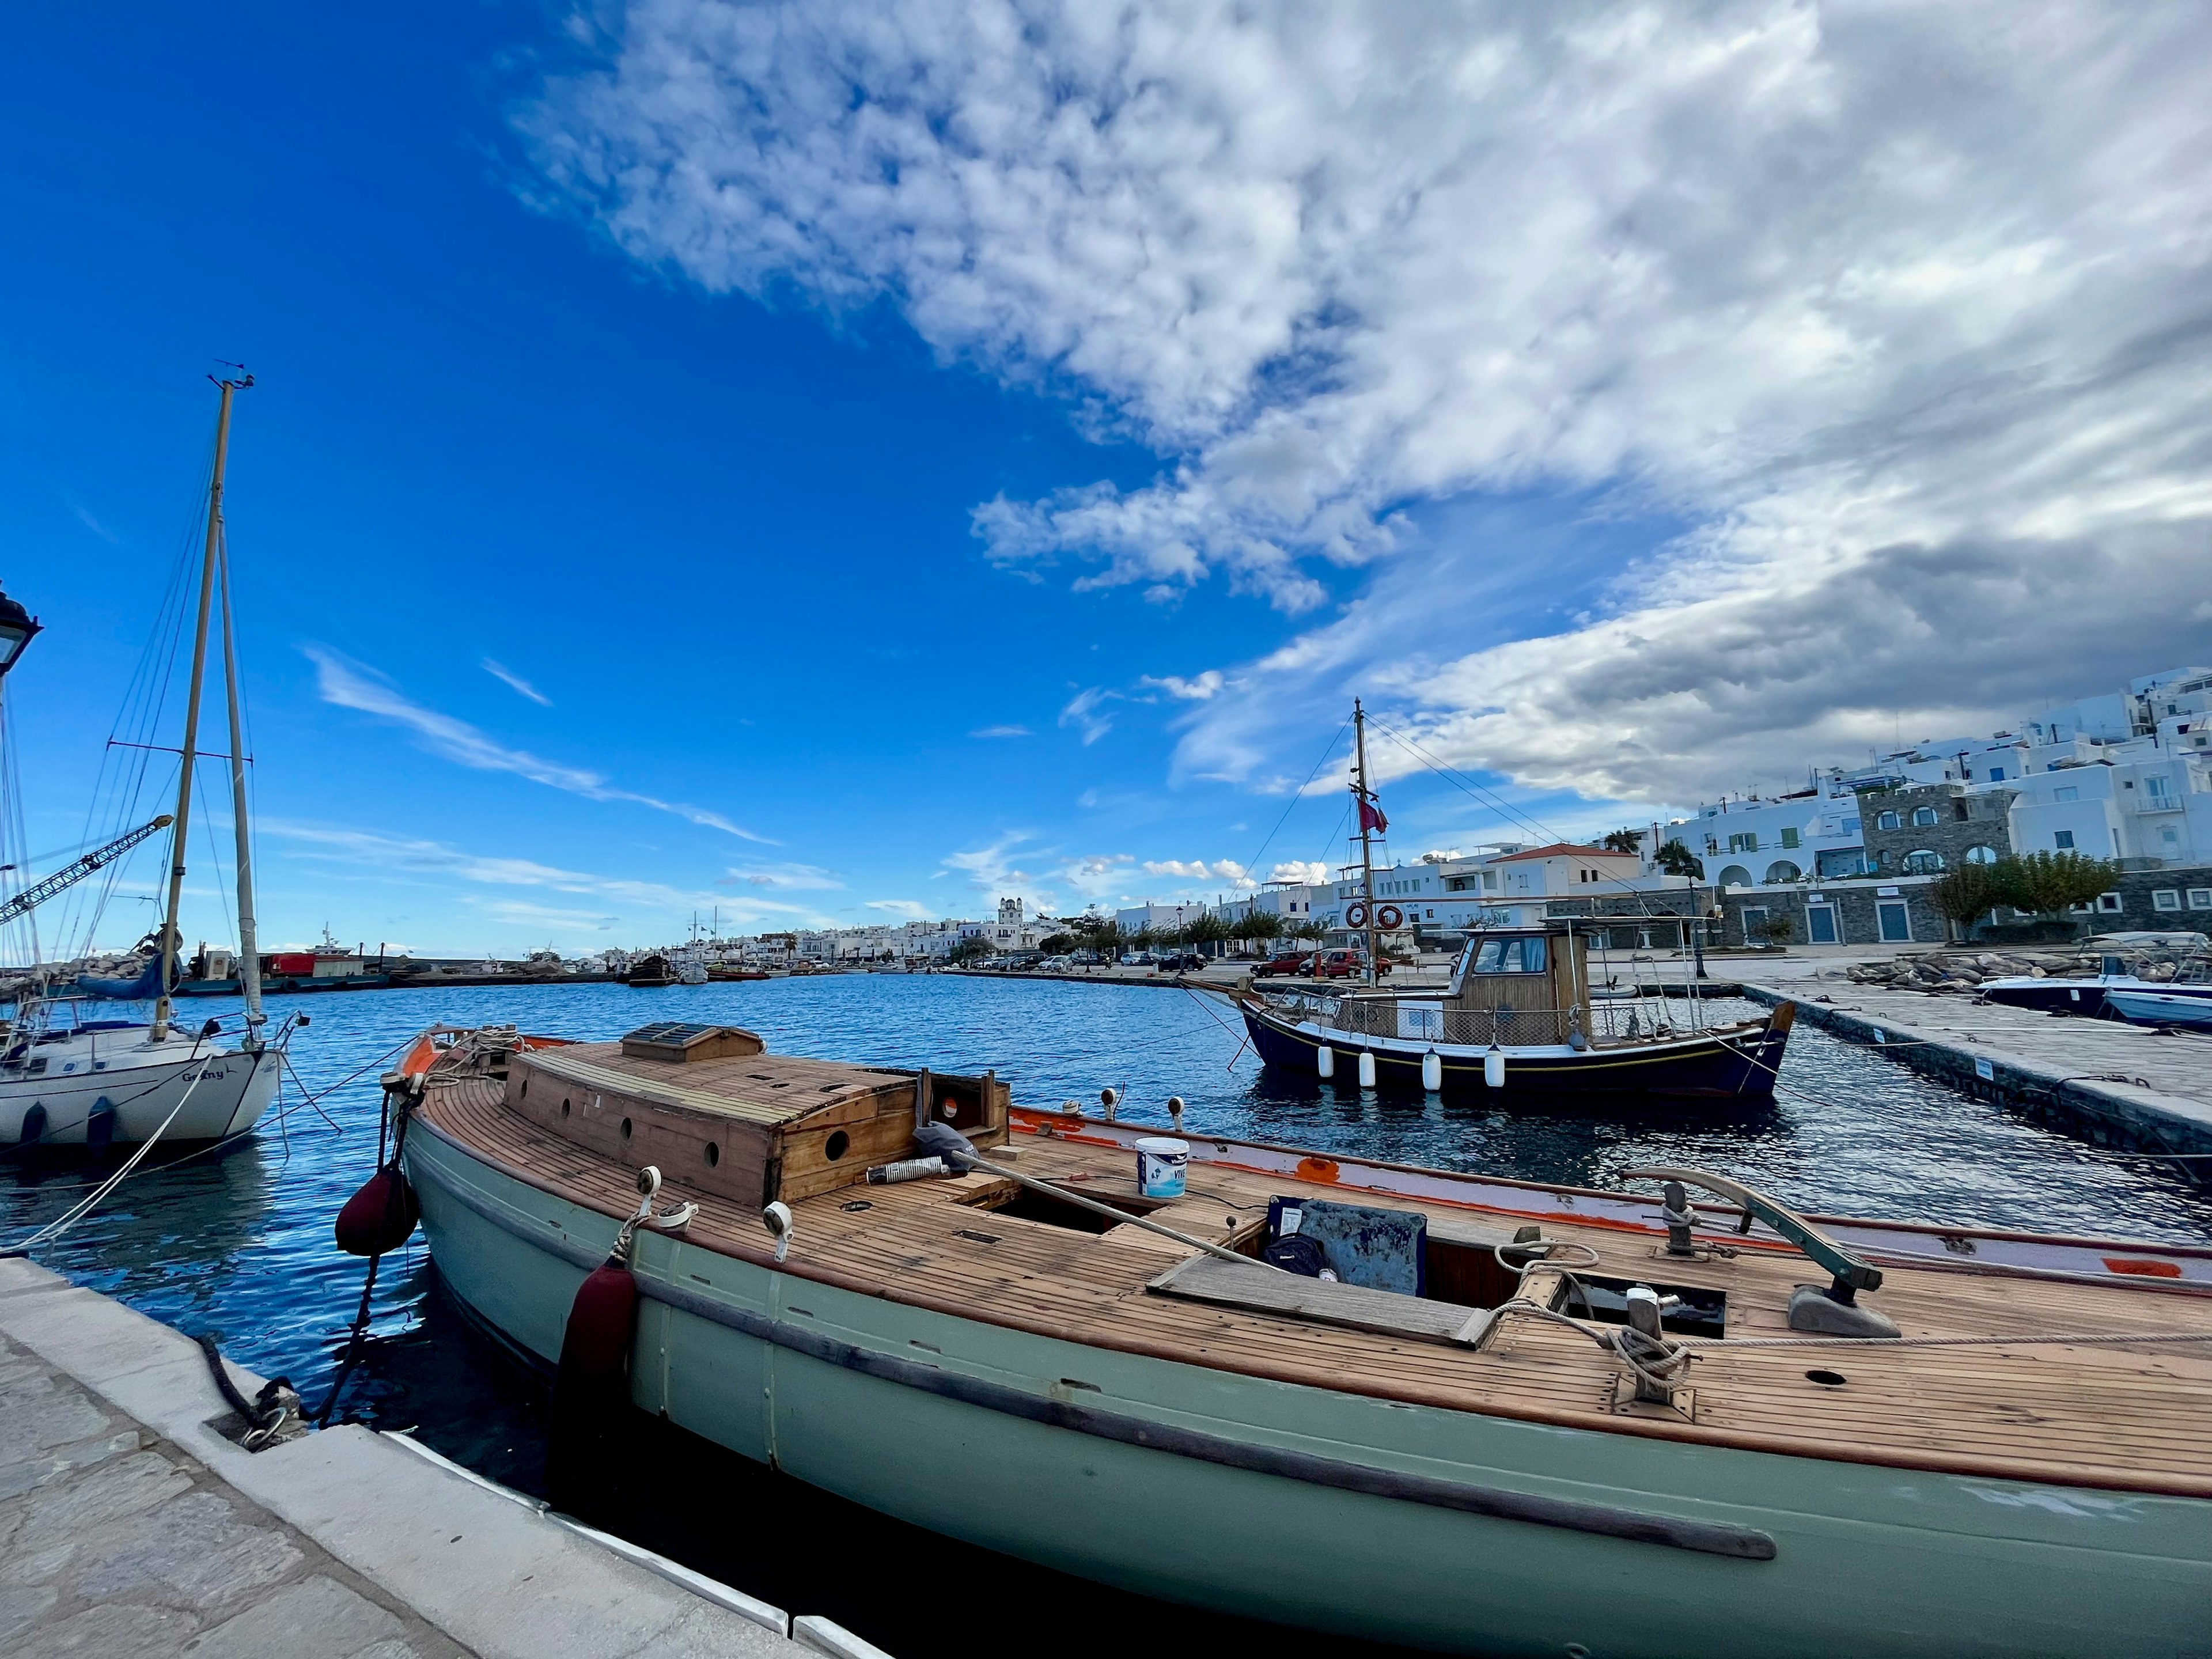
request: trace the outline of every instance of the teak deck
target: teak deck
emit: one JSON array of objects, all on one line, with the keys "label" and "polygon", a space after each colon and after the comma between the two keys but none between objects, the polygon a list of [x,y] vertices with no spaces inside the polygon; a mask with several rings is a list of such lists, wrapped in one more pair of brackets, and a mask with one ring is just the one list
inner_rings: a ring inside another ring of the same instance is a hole
[{"label": "teak deck", "polygon": [[[1614,1408],[1620,1363],[1572,1331],[1515,1318],[1480,1352],[1420,1334],[1366,1330],[1188,1298],[1146,1288],[1190,1251],[1172,1241],[1126,1224],[1097,1234],[993,1210],[1019,1190],[997,1177],[977,1174],[792,1199],[798,1225],[784,1272],[944,1313],[1082,1344],[1324,1389],[1480,1413],[1796,1455],[2075,1485],[2212,1498],[2212,1346],[1704,1348],[1690,1370],[1693,1416],[1655,1407]],[[2212,1297],[1895,1266],[1872,1299],[1909,1337],[2212,1332]],[[511,1109],[497,1078],[434,1076],[417,1111],[422,1121],[517,1179],[611,1217],[635,1208],[634,1164]],[[1752,1243],[1729,1257],[1679,1261],[1659,1255],[1659,1237],[1546,1219],[1546,1237],[1588,1243],[1601,1261],[1583,1274],[1725,1291],[1729,1338],[1784,1337],[1791,1288],[1824,1277],[1797,1253]],[[1194,1162],[1188,1196],[1151,1215],[1182,1231],[1231,1246],[1257,1237],[1271,1196],[1299,1194],[1425,1212],[1432,1239],[1480,1248],[1510,1238],[1517,1218]],[[762,1054],[671,1068],[629,1060],[614,1066],[597,1044],[588,1061],[649,1080],[729,1073],[756,1090],[779,1080],[856,1102],[895,1082],[913,1097],[911,1076]],[[757,1207],[672,1159],[665,1190],[701,1206],[684,1237],[694,1245],[765,1265],[773,1255]],[[1102,1200],[1133,1199],[1133,1169],[1119,1149],[1018,1132],[1010,1157],[1022,1171]],[[1809,1380],[1812,1370],[1844,1376],[1841,1387]],[[1448,1316],[1474,1310],[1425,1302]]]}]

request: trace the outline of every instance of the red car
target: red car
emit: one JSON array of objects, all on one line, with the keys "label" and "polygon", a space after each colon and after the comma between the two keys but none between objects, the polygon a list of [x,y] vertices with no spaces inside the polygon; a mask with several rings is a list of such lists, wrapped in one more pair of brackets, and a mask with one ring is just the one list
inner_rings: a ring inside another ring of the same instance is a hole
[{"label": "red car", "polygon": [[1282,975],[1304,974],[1311,971],[1312,959],[1310,953],[1292,951],[1280,954],[1265,962],[1257,971],[1263,975]]},{"label": "red car", "polygon": [[[1352,949],[1339,949],[1322,952],[1312,970],[1316,977],[1328,979],[1347,977],[1364,975],[1366,969],[1365,952]],[[1388,975],[1392,965],[1385,960],[1379,965],[1379,975]]]}]

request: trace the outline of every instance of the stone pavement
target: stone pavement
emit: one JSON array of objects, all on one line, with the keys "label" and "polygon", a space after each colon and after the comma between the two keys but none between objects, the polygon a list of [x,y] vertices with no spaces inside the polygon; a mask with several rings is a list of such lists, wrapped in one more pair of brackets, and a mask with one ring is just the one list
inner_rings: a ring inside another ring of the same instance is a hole
[{"label": "stone pavement", "polygon": [[[2039,1011],[1978,1003],[1969,994],[1927,993],[1855,983],[1845,970],[1872,954],[1856,946],[1816,954],[1799,948],[1744,971],[1762,999],[1794,998],[1809,1018],[1864,1042],[1879,1028],[1899,1058],[1971,1086],[1978,1059],[1990,1068],[1978,1076],[1999,1085],[1997,1092],[2050,1097],[2119,1128],[2140,1130],[2131,1140],[2185,1151],[2212,1142],[2212,1038],[2103,1019],[2055,1016]],[[1921,1056],[1896,1047],[1901,1040],[1941,1051]],[[1955,1056],[1956,1066],[1932,1063]]]},{"label": "stone pavement", "polygon": [[249,1659],[311,1653],[330,1659],[411,1659],[468,1652],[269,1512],[244,1499],[183,1449],[147,1430],[25,1348],[0,1335],[0,1652],[19,1659],[74,1654],[106,1659],[190,1654],[195,1659]]},{"label": "stone pavement", "polygon": [[[543,1504],[461,1470],[404,1437],[341,1425],[250,1454],[219,1431],[228,1413],[197,1345],[173,1329],[22,1259],[0,1259],[0,1656],[190,1656],[194,1659],[311,1655],[319,1659],[471,1654],[484,1659],[805,1659],[807,1652],[882,1656],[826,1620],[792,1616],[641,1548],[548,1512]],[[233,1366],[240,1389],[251,1397],[262,1380]]]}]

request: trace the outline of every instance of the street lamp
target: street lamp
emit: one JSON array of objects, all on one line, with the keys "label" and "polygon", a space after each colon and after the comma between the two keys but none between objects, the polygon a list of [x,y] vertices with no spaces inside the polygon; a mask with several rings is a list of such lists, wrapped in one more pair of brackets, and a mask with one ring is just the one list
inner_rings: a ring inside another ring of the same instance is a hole
[{"label": "street lamp", "polygon": [[0,592],[0,674],[3,674],[12,666],[33,636],[40,630],[40,624],[29,615],[22,605]]}]

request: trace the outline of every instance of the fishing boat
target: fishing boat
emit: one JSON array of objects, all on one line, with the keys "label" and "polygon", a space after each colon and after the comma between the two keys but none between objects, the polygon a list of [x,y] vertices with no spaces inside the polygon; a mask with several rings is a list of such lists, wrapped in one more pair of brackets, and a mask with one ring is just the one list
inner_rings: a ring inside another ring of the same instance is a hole
[{"label": "fishing boat", "polygon": [[1696,999],[1655,1000],[1654,1008],[1602,995],[1590,985],[1589,933],[1565,921],[1486,929],[1468,939],[1442,992],[1248,991],[1235,995],[1255,1052],[1270,1068],[1368,1087],[1511,1098],[1582,1096],[1748,1105],[1771,1101],[1796,1009],[1784,1000],[1759,1019],[1705,1025]]},{"label": "fishing boat", "polygon": [[[82,975],[66,988],[43,983],[18,1000],[0,1042],[0,1146],[58,1146],[219,1139],[250,1131],[276,1097],[293,1021],[268,1034],[258,979],[244,733],[222,514],[223,488],[233,395],[252,383],[249,376],[217,381],[220,398],[174,810],[115,838],[0,904],[0,921],[10,921],[115,861],[163,829],[168,831],[167,878],[162,918],[134,973],[118,980]],[[246,1005],[243,1030],[224,1039],[218,1020],[181,1030],[172,1018],[179,987],[179,927],[211,617],[219,611],[229,727],[229,771],[235,839],[239,989]],[[82,1018],[85,1000],[152,1000],[150,1020]],[[20,641],[0,667],[0,685],[20,653]]]},{"label": "fishing boat", "polygon": [[623,975],[625,983],[634,988],[660,988],[677,982],[672,964],[668,956],[657,952],[646,955],[635,961]]},{"label": "fishing boat", "polygon": [[[1365,934],[1364,986],[1338,993],[1252,989],[1234,995],[1255,1052],[1268,1067],[1326,1081],[1490,1098],[1502,1103],[1583,1097],[1748,1106],[1771,1102],[1796,1008],[1785,1000],[1759,1019],[1709,1024],[1693,978],[1649,1012],[1607,982],[1593,983],[1589,954],[1593,922],[1542,921],[1469,929],[1447,986],[1440,992],[1378,990],[1381,939],[1405,927],[1401,913],[1375,897],[1372,834],[1388,825],[1367,781],[1364,707],[1355,700],[1352,779],[1361,892],[1344,908],[1345,925]],[[1686,933],[1690,921],[1665,918]]]},{"label": "fishing boat", "polygon": [[836,1494],[946,1535],[957,1583],[963,1543],[1162,1598],[1332,1632],[1457,1652],[1561,1656],[2056,1656],[2201,1653],[2212,1577],[2212,1249],[1802,1215],[1720,1173],[1625,1170],[1645,1191],[1526,1183],[1158,1128],[1119,1117],[1016,1108],[1000,1079],[787,1057],[737,1028],[665,1023],[606,1042],[568,1043],[504,1030],[427,1032],[385,1083],[402,1126],[402,1161],[442,1285],[518,1354],[555,1373],[555,1422],[592,1398],[639,1409]]}]

